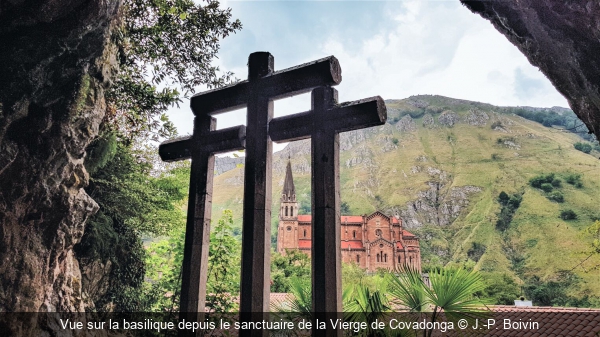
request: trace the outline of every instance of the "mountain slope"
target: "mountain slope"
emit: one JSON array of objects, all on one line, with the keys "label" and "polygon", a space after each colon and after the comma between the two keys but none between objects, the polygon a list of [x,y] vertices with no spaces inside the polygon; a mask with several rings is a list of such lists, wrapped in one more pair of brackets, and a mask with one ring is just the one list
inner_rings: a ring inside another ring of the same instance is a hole
[{"label": "mountain slope", "polygon": [[[466,260],[469,256],[476,261],[476,268],[491,274],[507,274],[517,280],[537,276],[543,279],[551,279],[561,270],[572,270],[586,282],[579,285],[579,293],[600,294],[599,270],[585,272],[584,268],[600,264],[600,257],[594,256],[578,267],[591,241],[581,231],[600,216],[600,162],[596,150],[588,154],[573,149],[573,144],[582,140],[579,136],[556,127],[548,127],[516,115],[524,111],[567,118],[572,114],[569,109],[510,108],[437,96],[414,96],[407,99],[386,101],[388,109],[388,123],[379,127],[345,133],[340,136],[341,197],[353,214],[369,213],[379,209],[402,218],[406,226],[421,236],[424,264],[431,266]],[[282,187],[286,159],[291,155],[297,196],[305,213],[310,210],[310,140],[289,143],[284,150],[274,154],[273,175],[273,229],[277,224],[278,197]],[[237,167],[215,177],[214,213],[226,208],[232,209],[239,226],[242,205],[243,167]],[[523,200],[513,216],[509,228],[503,231],[495,227],[501,207],[497,197],[503,191],[510,195],[519,194]],[[557,203],[546,198],[550,194],[529,185],[529,180],[538,175],[552,173],[563,182],[553,189],[563,195],[564,203]],[[581,174],[582,188],[569,184],[564,180],[571,174]],[[559,217],[560,210],[573,210],[579,217],[575,220],[564,220]],[[468,254],[473,247],[479,247],[479,254]]]}]

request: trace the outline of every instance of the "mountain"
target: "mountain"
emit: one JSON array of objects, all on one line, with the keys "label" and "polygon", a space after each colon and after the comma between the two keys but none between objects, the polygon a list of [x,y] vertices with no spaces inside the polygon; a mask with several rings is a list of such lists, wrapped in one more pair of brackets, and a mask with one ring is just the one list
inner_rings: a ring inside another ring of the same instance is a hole
[{"label": "mountain", "polygon": [[[579,136],[566,130],[575,120],[572,111],[562,108],[500,107],[482,103],[428,95],[387,101],[388,121],[386,125],[340,134],[341,198],[352,214],[370,213],[378,209],[403,219],[405,226],[421,237],[422,255],[424,265],[433,266],[470,260],[483,274],[506,275],[517,281],[536,277],[542,280],[550,280],[566,270],[575,273],[582,281],[570,291],[577,295],[589,294],[600,295],[599,270],[591,268],[600,264],[600,255],[596,254],[580,264],[588,255],[592,238],[582,231],[600,217],[600,166],[598,146],[588,154],[574,149],[574,143],[585,141]],[[272,233],[276,233],[277,213],[287,157],[291,159],[297,194],[303,212],[310,212],[310,139],[291,143],[283,150],[273,155],[273,198]],[[230,165],[231,169],[215,176],[214,212],[216,217],[222,209],[232,209],[238,226],[241,221],[243,165]],[[530,185],[531,178],[554,173],[552,191],[546,192]],[[501,193],[521,199],[517,207],[510,209],[498,199]],[[575,220],[562,220],[561,211],[571,210],[578,216]],[[500,218],[508,221],[506,226],[496,226]]]}]

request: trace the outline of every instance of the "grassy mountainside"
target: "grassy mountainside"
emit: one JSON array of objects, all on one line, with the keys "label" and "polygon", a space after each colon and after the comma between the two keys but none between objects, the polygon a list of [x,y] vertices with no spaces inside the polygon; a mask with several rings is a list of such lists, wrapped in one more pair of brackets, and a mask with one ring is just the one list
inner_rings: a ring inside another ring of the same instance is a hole
[{"label": "grassy mountainside", "polygon": [[[600,256],[594,256],[578,266],[584,258],[592,240],[581,232],[600,217],[600,154],[595,150],[588,154],[575,150],[573,145],[583,139],[558,127],[549,127],[516,115],[525,111],[558,116],[572,116],[568,109],[510,108],[437,96],[415,96],[407,99],[387,101],[389,122],[384,126],[341,134],[341,197],[353,214],[369,213],[379,209],[402,218],[406,226],[421,237],[424,264],[431,266],[470,260],[486,275],[507,275],[518,282],[536,276],[543,280],[553,278],[562,270],[571,270],[584,280],[570,290],[574,295],[591,294],[600,295],[600,271],[589,269],[600,263]],[[273,174],[273,229],[276,229],[279,203],[278,197],[282,188],[285,163],[290,154],[298,197],[303,211],[310,210],[310,141],[300,141],[275,154]],[[219,214],[221,209],[232,209],[238,226],[241,220],[243,168],[238,167],[215,177],[214,213]],[[497,198],[503,190],[509,195],[521,195],[522,201],[513,214],[508,229],[502,230],[495,227],[502,207]],[[550,193],[529,185],[529,180],[538,175],[552,173],[562,182],[553,190],[563,196],[565,202],[550,201]],[[577,214],[576,220],[562,220],[559,212],[569,209]],[[581,174],[581,187],[566,183],[567,176]]]}]

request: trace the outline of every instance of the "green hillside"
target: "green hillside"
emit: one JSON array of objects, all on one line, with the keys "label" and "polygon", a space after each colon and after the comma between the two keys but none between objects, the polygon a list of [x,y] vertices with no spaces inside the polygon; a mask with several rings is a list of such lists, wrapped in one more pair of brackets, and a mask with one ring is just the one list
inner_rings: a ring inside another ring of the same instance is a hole
[{"label": "green hillside", "polygon": [[[581,297],[585,294],[600,295],[600,270],[592,268],[600,264],[600,255],[596,254],[581,264],[589,254],[592,237],[581,232],[600,217],[600,166],[598,146],[588,154],[574,149],[575,143],[584,141],[581,137],[562,128],[572,121],[574,115],[568,109],[510,108],[437,96],[415,96],[407,99],[387,101],[389,122],[384,126],[341,134],[341,197],[353,214],[370,213],[377,209],[402,218],[406,227],[421,237],[423,265],[429,267],[451,263],[472,263],[490,279],[506,274],[519,285],[527,279],[553,280],[564,271],[571,271],[582,279],[578,284],[569,288],[570,295]],[[275,155],[273,171],[273,234],[277,224],[279,199],[287,157],[291,158],[298,198],[305,213],[310,207],[310,144],[308,140],[292,143]],[[215,177],[214,214],[219,214],[221,209],[232,209],[238,226],[241,220],[243,168],[238,167]],[[520,195],[522,199],[506,229],[498,229],[496,225],[502,207],[497,198],[503,190],[508,196]],[[529,185],[530,178],[555,173],[555,185],[550,193]],[[552,116],[542,122],[547,125],[556,123],[564,125],[549,127],[519,116],[515,113],[522,115]],[[573,220],[562,220],[559,213],[565,210],[572,210],[578,217]],[[566,181],[580,174],[580,187]],[[563,202],[549,200],[554,196],[561,194]]]}]

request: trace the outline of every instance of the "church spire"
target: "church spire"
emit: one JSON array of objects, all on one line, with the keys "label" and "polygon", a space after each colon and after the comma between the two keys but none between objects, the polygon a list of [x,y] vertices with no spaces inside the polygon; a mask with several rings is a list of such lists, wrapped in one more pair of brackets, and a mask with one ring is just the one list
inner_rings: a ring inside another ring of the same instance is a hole
[{"label": "church spire", "polygon": [[291,167],[291,163],[288,159],[287,167],[286,168],[286,172],[283,189],[282,194],[282,198],[286,198],[286,200],[281,199],[283,200],[281,201],[295,201],[295,193],[296,195],[293,179]]}]

